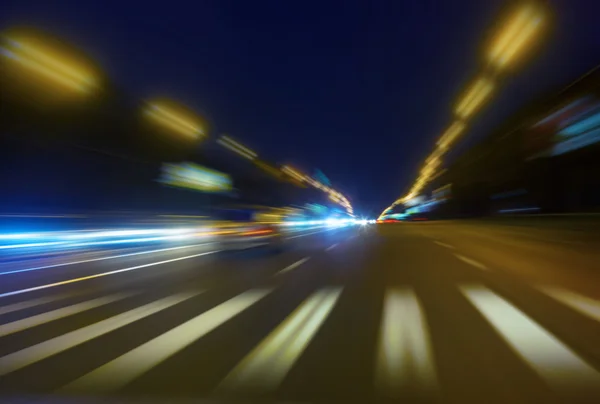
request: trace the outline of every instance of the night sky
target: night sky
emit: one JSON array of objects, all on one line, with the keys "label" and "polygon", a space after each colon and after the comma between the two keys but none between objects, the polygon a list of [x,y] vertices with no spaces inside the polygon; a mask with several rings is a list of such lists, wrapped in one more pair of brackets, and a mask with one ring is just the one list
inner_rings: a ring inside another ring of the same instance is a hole
[{"label": "night sky", "polygon": [[[230,133],[270,161],[292,164],[309,173],[317,167],[329,177],[334,185],[350,197],[358,213],[375,215],[409,187],[422,161],[451,119],[451,107],[480,66],[485,37],[506,2],[497,0],[267,1],[85,1],[50,1],[4,0],[0,6],[0,28],[23,23],[47,30],[85,50],[116,83],[138,98],[164,94],[207,114],[216,125],[215,134]],[[534,54],[506,78],[492,102],[479,115],[460,147],[465,148],[488,133],[514,111],[549,90],[558,89],[600,62],[600,0],[557,0],[548,2],[554,17]]]}]

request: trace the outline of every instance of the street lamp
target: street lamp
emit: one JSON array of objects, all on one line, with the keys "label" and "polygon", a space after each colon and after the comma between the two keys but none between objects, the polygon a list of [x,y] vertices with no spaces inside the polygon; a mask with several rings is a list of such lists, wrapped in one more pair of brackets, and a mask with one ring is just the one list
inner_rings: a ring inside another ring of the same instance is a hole
[{"label": "street lamp", "polygon": [[191,114],[186,112],[174,105],[174,103],[166,101],[155,101],[148,104],[145,113],[151,120],[170,131],[189,138],[196,140],[206,135],[199,118],[195,117]]},{"label": "street lamp", "polygon": [[286,173],[295,179],[300,182],[304,182],[306,176],[305,176],[289,166],[288,167],[287,165],[282,167],[282,171]]},{"label": "street lamp", "polygon": [[68,50],[53,44],[46,38],[39,39],[33,32],[10,32],[4,35],[0,50],[0,54],[7,67],[7,72],[18,81],[44,89],[51,87],[52,92],[55,96],[58,89],[71,94],[88,94],[98,88],[99,80],[96,74],[90,66],[80,58],[75,57],[72,50]]},{"label": "street lamp", "polygon": [[236,153],[250,160],[254,160],[259,156],[253,151],[226,135],[222,135],[216,142]]},{"label": "street lamp", "polygon": [[475,111],[490,95],[494,87],[494,83],[487,77],[480,78],[471,86],[457,106],[455,112],[458,116],[464,119],[472,115]]},{"label": "street lamp", "polygon": [[488,54],[488,60],[499,68],[503,68],[517,56],[526,46],[541,27],[543,21],[544,13],[542,9],[534,4],[530,3],[517,10],[508,21],[493,42]]},{"label": "street lamp", "polygon": [[466,128],[466,124],[460,121],[456,121],[446,130],[438,142],[438,147],[442,150],[446,151],[449,147],[456,139]]}]

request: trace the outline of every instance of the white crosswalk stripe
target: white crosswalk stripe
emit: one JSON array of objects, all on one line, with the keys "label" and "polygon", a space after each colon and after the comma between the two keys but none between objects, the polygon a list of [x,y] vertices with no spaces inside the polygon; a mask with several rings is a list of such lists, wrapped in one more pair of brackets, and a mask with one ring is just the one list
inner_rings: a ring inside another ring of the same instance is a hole
[{"label": "white crosswalk stripe", "polygon": [[[437,363],[429,323],[436,330],[433,313],[429,317],[421,298],[410,286],[388,288],[384,293],[378,340],[374,351],[373,382],[376,393],[389,397],[400,397],[405,393],[422,392],[436,394],[444,389],[436,371],[445,367]],[[534,371],[552,387],[570,391],[600,385],[600,372],[553,334],[556,330],[547,330],[510,301],[481,284],[449,285],[460,292],[472,306],[468,308],[495,330],[498,340],[510,347],[523,364]],[[343,287],[329,287],[315,290],[274,329],[264,330],[267,336],[244,357],[235,365],[223,370],[228,374],[217,384],[216,392],[228,394],[236,391],[266,393],[277,390],[331,315],[348,315],[337,303],[343,291]],[[266,304],[273,289],[251,289],[202,312],[191,314],[187,320],[114,358],[107,358],[106,362],[85,374],[76,375],[74,380],[61,388],[59,392],[111,392],[121,389],[166,362],[176,361],[175,355],[184,352],[192,345],[227,322],[242,315],[263,298]],[[0,358],[0,376],[14,372],[174,306],[203,292],[191,291],[168,296],[6,355]],[[134,293],[122,293],[92,299],[0,325],[0,337],[12,334],[127,298]],[[539,287],[544,292],[561,303],[598,321],[600,302],[564,289]],[[54,302],[60,299],[48,297],[9,305],[10,312]],[[207,366],[201,362],[199,357],[199,366]]]},{"label": "white crosswalk stripe", "polygon": [[105,296],[75,304],[26,318],[1,325],[0,326],[0,337],[1,337],[43,324],[101,306],[123,299],[132,295],[132,293],[122,293],[113,295]]},{"label": "white crosswalk stripe", "polygon": [[579,312],[595,320],[600,322],[600,301],[592,299],[582,295],[562,288],[545,286],[547,287],[539,287],[540,290],[553,298]]},{"label": "white crosswalk stripe", "polygon": [[10,373],[59,353],[105,334],[175,305],[200,293],[199,291],[181,293],[157,300],[107,319],[51,339],[7,355],[0,358],[0,376]]},{"label": "white crosswalk stripe", "polygon": [[421,391],[431,392],[437,388],[436,374],[427,324],[418,299],[414,292],[409,289],[393,289],[386,291],[379,341],[375,380],[376,386],[383,395],[396,396],[409,385]]},{"label": "white crosswalk stripe", "polygon": [[223,391],[228,391],[246,388],[258,389],[268,391],[276,389],[294,364],[304,351],[335,305],[341,293],[342,288],[329,288],[320,290],[312,294],[231,371],[216,390]]},{"label": "white crosswalk stripe", "polygon": [[271,291],[266,289],[248,291],[229,300],[207,311],[136,348],[84,376],[61,389],[63,391],[101,391],[114,390],[125,385],[173,355],[243,311],[267,295]]},{"label": "white crosswalk stripe", "polygon": [[544,379],[553,386],[568,389],[575,387],[581,387],[600,386],[600,373],[584,361],[572,350],[513,305],[492,291],[481,285],[465,285],[460,288],[465,296],[487,320],[499,334],[513,349],[526,362]]},{"label": "white crosswalk stripe", "polygon": [[56,301],[64,299],[75,296],[68,294],[61,295],[56,295],[38,298],[15,303],[0,307],[0,315],[22,310],[33,307],[39,306],[50,303]]}]

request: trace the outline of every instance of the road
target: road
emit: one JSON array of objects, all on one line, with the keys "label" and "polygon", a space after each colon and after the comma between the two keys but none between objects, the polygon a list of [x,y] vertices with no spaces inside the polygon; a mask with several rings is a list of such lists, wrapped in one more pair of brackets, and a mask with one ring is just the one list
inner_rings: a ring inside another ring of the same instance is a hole
[{"label": "road", "polygon": [[250,399],[260,402],[545,403],[600,403],[600,249],[590,234],[535,227],[508,226],[475,221],[384,224],[308,232],[288,241],[289,247],[283,254],[271,255],[260,252],[221,253],[211,244],[171,250],[76,259],[72,257],[28,268],[14,264],[0,274],[0,390],[8,402],[30,394],[45,403],[49,394],[79,402],[85,397],[148,398],[170,402],[192,398],[223,400]]}]

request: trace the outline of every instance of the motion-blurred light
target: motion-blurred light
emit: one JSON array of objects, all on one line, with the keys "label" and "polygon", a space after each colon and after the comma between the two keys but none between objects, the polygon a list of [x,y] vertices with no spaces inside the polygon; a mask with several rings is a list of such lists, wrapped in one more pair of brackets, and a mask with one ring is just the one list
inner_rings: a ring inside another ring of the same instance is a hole
[{"label": "motion-blurred light", "polygon": [[196,140],[205,136],[205,133],[200,118],[194,116],[189,112],[184,111],[183,107],[177,106],[173,101],[159,100],[150,102],[146,108],[145,113],[153,122],[170,131]]},{"label": "motion-blurred light", "polygon": [[533,4],[527,4],[516,12],[507,22],[504,27],[495,38],[490,49],[488,57],[490,61],[498,67],[502,68],[514,59],[520,52],[521,54],[541,27],[544,17],[543,10]]},{"label": "motion-blurred light", "polygon": [[51,41],[48,36],[38,34],[33,31],[14,30],[3,35],[2,42],[0,46],[0,53],[4,67],[5,78],[32,91],[50,91],[54,96],[69,94],[88,95],[99,88],[99,79],[96,70],[78,52],[63,45],[56,41]]},{"label": "motion-blurred light", "polygon": [[492,91],[494,88],[494,83],[489,79],[484,77],[477,80],[473,86],[469,88],[469,89],[463,98],[459,103],[455,111],[457,115],[464,119],[472,115],[485,101],[490,96]]}]

